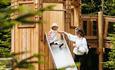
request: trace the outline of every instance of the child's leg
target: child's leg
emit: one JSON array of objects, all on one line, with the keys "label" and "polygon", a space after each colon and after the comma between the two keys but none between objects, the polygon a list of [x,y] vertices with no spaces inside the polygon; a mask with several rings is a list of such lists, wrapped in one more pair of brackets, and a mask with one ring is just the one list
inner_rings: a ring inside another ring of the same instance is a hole
[{"label": "child's leg", "polygon": [[51,41],[50,46],[54,44],[54,42],[52,42]]},{"label": "child's leg", "polygon": [[59,41],[59,48],[61,48],[64,44],[64,42],[61,38]]},{"label": "child's leg", "polygon": [[64,44],[63,43],[59,45],[59,48],[61,48]]}]

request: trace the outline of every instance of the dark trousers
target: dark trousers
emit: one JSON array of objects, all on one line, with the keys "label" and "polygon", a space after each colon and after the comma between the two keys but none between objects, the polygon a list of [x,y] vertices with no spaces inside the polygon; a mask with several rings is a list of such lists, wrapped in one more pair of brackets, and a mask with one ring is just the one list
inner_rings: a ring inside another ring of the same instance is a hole
[{"label": "dark trousers", "polygon": [[85,54],[83,55],[74,55],[74,61],[76,62],[80,62],[80,70],[88,70],[87,62],[88,64],[87,59],[87,55]]}]

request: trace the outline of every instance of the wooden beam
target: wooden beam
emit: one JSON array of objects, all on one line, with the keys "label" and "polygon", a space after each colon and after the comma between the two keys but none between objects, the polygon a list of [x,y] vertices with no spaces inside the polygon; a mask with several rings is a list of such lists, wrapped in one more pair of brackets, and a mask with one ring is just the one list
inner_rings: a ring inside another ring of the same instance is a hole
[{"label": "wooden beam", "polygon": [[43,0],[43,3],[64,3],[64,1],[62,0]]},{"label": "wooden beam", "polygon": [[79,11],[80,8],[79,7],[75,7],[74,10],[74,26],[77,26],[75,27],[80,26],[81,22],[80,24],[80,9]]},{"label": "wooden beam", "polygon": [[99,70],[103,70],[103,12],[101,11],[99,12],[98,13],[98,37],[99,39],[98,38],[99,50]]},{"label": "wooden beam", "polygon": [[82,19],[85,21],[91,19],[92,21],[96,21],[97,20],[97,16],[92,16],[86,15],[82,15]]},{"label": "wooden beam", "polygon": [[108,30],[108,22],[109,24],[108,20],[105,20],[105,25],[104,34],[104,38],[108,37],[107,36]]},{"label": "wooden beam", "polygon": [[105,21],[106,20],[110,22],[115,22],[115,17],[105,17]]},{"label": "wooden beam", "polygon": [[35,2],[33,1],[18,1],[19,4],[33,4]]}]

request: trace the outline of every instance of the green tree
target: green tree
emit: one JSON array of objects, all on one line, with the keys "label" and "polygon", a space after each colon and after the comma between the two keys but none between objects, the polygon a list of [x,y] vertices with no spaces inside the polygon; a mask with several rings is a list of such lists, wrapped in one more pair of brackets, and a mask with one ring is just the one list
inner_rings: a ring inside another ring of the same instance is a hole
[{"label": "green tree", "polygon": [[101,7],[100,8],[101,2],[101,0],[82,0],[82,5],[81,3],[82,9],[81,7],[82,13],[83,14],[90,14],[94,13],[95,14],[99,11]]},{"label": "green tree", "polygon": [[[97,14],[99,10],[100,11],[102,8],[102,0],[82,0],[82,7],[81,11],[82,9],[82,14]],[[103,4],[104,11],[103,11],[105,15],[107,15],[114,16],[115,14],[115,0],[104,0],[104,6]]]},{"label": "green tree", "polygon": [[115,16],[115,0],[105,0],[104,7],[104,11],[105,15],[108,15]]},{"label": "green tree", "polygon": [[10,47],[11,43],[10,45],[11,37],[10,29],[2,29],[4,30],[0,30],[0,57],[9,57],[10,56],[10,52],[9,54],[10,50],[11,45]]},{"label": "green tree", "polygon": [[9,57],[10,56],[9,51],[10,53],[10,44],[11,36],[10,29],[3,29],[2,24],[2,19],[1,18],[3,17],[4,13],[3,14],[2,10],[8,8],[6,7],[10,6],[10,0],[0,0],[0,57]]},{"label": "green tree", "polygon": [[109,61],[105,62],[104,65],[105,68],[109,68],[111,70],[115,70],[115,31],[114,34],[110,34],[111,37],[110,37],[112,45],[112,47],[111,52],[107,55],[109,55]]}]

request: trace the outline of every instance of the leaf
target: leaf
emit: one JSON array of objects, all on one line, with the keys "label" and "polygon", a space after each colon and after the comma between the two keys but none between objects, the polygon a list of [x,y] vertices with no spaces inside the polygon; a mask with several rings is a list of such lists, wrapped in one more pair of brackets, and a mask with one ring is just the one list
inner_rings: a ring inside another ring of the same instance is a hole
[{"label": "leaf", "polygon": [[0,4],[8,5],[9,4],[11,0],[0,0]]}]

